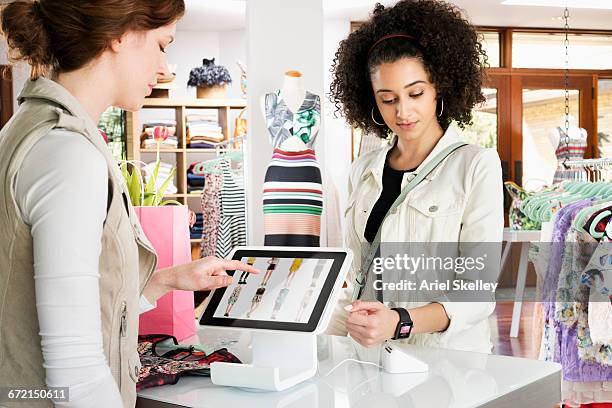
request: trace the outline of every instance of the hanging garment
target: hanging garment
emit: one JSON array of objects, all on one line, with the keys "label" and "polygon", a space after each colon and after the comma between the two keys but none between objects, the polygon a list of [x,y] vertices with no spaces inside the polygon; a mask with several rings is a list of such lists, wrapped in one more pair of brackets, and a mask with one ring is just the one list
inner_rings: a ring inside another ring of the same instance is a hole
[{"label": "hanging garment", "polygon": [[546,274],[542,280],[542,289],[541,289],[544,313],[544,326],[540,354],[540,359],[547,361],[554,361],[555,347],[557,345],[556,332],[554,326],[555,302],[559,276],[562,266],[563,255],[565,250],[565,241],[567,233],[571,226],[572,219],[579,210],[588,206],[592,203],[592,199],[586,199],[581,201],[571,204],[561,209],[554,215],[553,222],[554,223],[550,245],[550,250],[545,253],[550,255],[550,260]]},{"label": "hanging garment", "polygon": [[605,349],[609,351],[607,358],[600,362],[612,365],[612,321],[612,241],[605,237],[599,244],[587,266],[581,276],[581,283],[589,287],[588,322],[587,326],[590,331],[590,336],[593,343],[600,346],[599,349]]},{"label": "hanging garment", "polygon": [[202,210],[204,217],[204,224],[202,237],[200,254],[202,258],[208,256],[213,256],[215,255],[220,218],[220,193],[223,183],[221,174],[207,174],[204,189],[202,193]]},{"label": "hanging garment", "polygon": [[246,215],[245,193],[242,181],[238,179],[232,174],[229,163],[225,160],[220,160],[219,165],[222,175],[222,186],[220,194],[220,200],[219,225],[216,243],[215,255],[220,258],[225,258],[235,246],[242,246],[246,245]]},{"label": "hanging garment", "polygon": [[507,192],[508,192],[512,199],[508,213],[510,227],[514,230],[537,230],[541,229],[541,223],[537,221],[533,221],[523,213],[520,209],[521,204],[528,196],[534,194],[527,191],[510,180],[509,182],[503,182]]},{"label": "hanging garment", "polygon": [[[587,147],[585,134],[584,139],[580,138],[581,139],[570,138],[568,143],[566,143],[566,132],[559,126],[557,130],[560,136],[558,145],[555,152],[558,162],[558,166],[553,179],[553,183],[557,183],[566,180],[574,180],[579,178],[582,174],[582,170],[572,169],[566,169],[563,163],[566,159],[572,160],[583,159]],[[579,132],[585,132],[581,128]]]},{"label": "hanging garment", "polygon": [[560,273],[555,314],[555,324],[557,336],[556,361],[573,362],[573,364],[564,364],[564,377],[569,380],[590,381],[603,379],[612,380],[612,365],[610,367],[612,350],[608,345],[595,344],[591,339],[588,318],[589,287],[581,282],[581,277],[594,251],[593,239],[589,234],[573,230],[568,233],[566,249],[563,260],[563,266]]},{"label": "hanging garment", "polygon": [[270,246],[320,246],[320,226],[323,203],[321,172],[314,151],[309,149],[304,151],[288,152],[276,148],[265,175],[263,199],[265,240],[263,245]]}]

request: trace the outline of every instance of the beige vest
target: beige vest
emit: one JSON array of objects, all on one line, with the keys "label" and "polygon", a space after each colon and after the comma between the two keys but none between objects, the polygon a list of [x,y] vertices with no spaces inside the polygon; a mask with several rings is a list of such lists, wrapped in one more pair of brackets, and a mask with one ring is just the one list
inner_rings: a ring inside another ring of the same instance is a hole
[{"label": "beige vest", "polygon": [[[136,398],[135,384],[140,364],[137,349],[139,298],[154,269],[156,262],[155,251],[145,236],[128,198],[125,185],[117,165],[96,128],[78,101],[64,88],[52,80],[41,78],[34,81],[28,81],[18,99],[21,106],[0,133],[0,386],[27,388],[45,388],[45,380],[35,296],[33,261],[33,244],[30,228],[23,220],[15,200],[15,176],[25,157],[34,144],[54,128],[61,128],[79,133],[95,146],[107,161],[109,189],[108,208],[102,236],[102,250],[99,261],[101,314],[104,352],[115,380],[119,386],[125,407],[134,407]],[[28,402],[26,406],[53,406],[48,400],[41,403]],[[23,402],[12,405],[0,402],[7,406],[24,407]],[[87,171],[75,167],[74,171]]]}]

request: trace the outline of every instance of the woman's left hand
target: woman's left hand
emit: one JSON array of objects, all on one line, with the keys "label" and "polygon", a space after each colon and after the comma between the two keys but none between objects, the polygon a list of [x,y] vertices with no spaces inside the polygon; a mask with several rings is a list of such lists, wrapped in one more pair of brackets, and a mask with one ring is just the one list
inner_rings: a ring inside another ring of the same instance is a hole
[{"label": "woman's left hand", "polygon": [[349,313],[346,323],[346,327],[351,337],[363,346],[368,347],[380,344],[387,340],[392,338],[395,334],[395,330],[399,321],[399,314],[395,311],[390,309],[380,302],[376,301],[363,301],[357,300],[345,308]]}]

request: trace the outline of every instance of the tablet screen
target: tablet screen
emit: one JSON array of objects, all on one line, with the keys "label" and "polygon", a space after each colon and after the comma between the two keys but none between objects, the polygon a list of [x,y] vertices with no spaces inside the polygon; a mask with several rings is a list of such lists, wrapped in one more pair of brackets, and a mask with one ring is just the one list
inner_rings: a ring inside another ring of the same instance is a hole
[{"label": "tablet screen", "polygon": [[216,290],[201,320],[201,324],[301,331],[313,331],[316,327],[345,258],[346,254],[341,252],[294,251],[238,250],[233,258],[254,266],[261,271],[257,276],[241,271],[227,272],[235,278],[229,287]]}]

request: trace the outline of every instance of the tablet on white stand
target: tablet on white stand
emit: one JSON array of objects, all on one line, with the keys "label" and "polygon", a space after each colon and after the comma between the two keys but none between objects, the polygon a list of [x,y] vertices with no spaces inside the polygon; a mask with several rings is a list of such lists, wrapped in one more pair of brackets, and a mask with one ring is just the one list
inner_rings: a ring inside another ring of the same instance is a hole
[{"label": "tablet on white stand", "polygon": [[349,249],[300,247],[237,247],[228,258],[251,264],[262,272],[256,276],[237,271],[233,272],[234,282],[230,287],[218,289],[211,294],[211,299],[200,320],[202,325],[225,329],[246,330],[251,332],[252,361],[248,364],[240,364],[217,362],[211,364],[211,379],[214,384],[278,391],[287,389],[314,376],[317,370],[316,335],[324,331],[327,327],[347,273],[352,263],[352,254]]}]

